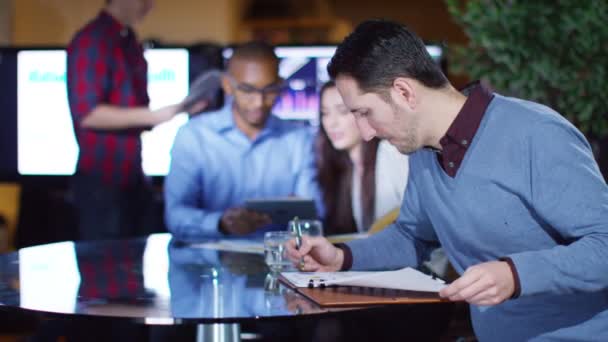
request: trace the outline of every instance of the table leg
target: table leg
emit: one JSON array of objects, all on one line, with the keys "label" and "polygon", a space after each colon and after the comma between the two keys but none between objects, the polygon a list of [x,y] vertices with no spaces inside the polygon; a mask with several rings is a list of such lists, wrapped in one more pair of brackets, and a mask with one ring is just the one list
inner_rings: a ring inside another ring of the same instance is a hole
[{"label": "table leg", "polygon": [[241,333],[240,325],[237,323],[233,323],[231,324],[201,324],[197,326],[197,335],[196,342],[241,342],[240,332]]}]

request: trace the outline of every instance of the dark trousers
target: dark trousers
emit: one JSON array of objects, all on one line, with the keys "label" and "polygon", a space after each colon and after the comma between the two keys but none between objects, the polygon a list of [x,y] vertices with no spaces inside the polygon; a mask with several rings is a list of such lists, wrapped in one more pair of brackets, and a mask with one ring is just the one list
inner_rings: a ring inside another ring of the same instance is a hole
[{"label": "dark trousers", "polygon": [[136,183],[127,187],[114,186],[102,182],[98,177],[80,174],[75,174],[71,182],[71,186],[74,204],[77,214],[79,240],[92,240],[128,238],[142,236],[153,233],[163,231],[162,216],[162,205],[155,206],[154,193],[143,177]]}]

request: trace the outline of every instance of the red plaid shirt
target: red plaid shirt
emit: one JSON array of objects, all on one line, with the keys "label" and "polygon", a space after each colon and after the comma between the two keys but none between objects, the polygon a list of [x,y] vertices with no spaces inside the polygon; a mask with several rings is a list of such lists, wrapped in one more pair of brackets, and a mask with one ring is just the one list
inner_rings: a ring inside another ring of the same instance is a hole
[{"label": "red plaid shirt", "polygon": [[78,267],[81,279],[78,295],[81,302],[98,301],[111,301],[136,302],[145,299],[147,295],[144,284],[143,271],[143,255],[147,240],[138,239],[133,241],[118,241],[75,244],[76,255]]},{"label": "red plaid shirt", "polygon": [[124,186],[135,183],[142,174],[140,133],[143,129],[130,129],[114,131],[88,129],[81,126],[81,122],[97,105],[104,104],[125,107],[147,106],[149,102],[147,91],[147,64],[143,54],[143,50],[137,39],[133,30],[123,25],[103,10],[97,17],[78,32],[68,46],[67,75],[68,98],[76,135],[80,150],[76,172],[95,175],[106,183]]}]

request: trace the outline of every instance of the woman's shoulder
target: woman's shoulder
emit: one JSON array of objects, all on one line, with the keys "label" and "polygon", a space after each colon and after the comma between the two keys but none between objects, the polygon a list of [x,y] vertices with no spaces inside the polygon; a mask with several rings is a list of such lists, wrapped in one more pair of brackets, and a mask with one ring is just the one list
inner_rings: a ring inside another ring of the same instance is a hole
[{"label": "woman's shoulder", "polygon": [[402,153],[397,150],[397,148],[385,140],[381,140],[378,145],[377,156],[377,161],[383,160],[387,160],[390,164],[390,162],[394,162],[398,163],[401,162],[408,163],[408,155]]},{"label": "woman's shoulder", "polygon": [[394,183],[399,185],[405,182],[406,179],[409,172],[409,156],[398,151],[397,148],[392,145],[387,141],[381,141],[378,146],[376,161],[376,173],[377,181],[378,183],[378,177],[385,179],[382,182]]}]

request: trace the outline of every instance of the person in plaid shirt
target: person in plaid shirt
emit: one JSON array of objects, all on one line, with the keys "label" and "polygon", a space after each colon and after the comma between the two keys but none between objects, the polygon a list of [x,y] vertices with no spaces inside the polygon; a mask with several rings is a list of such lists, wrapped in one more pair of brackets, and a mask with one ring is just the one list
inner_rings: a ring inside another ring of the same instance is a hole
[{"label": "person in plaid shirt", "polygon": [[77,140],[80,150],[76,171],[72,184],[75,204],[79,215],[79,239],[88,240],[126,237],[147,234],[154,224],[143,222],[151,216],[144,213],[150,208],[152,195],[144,179],[141,164],[141,149],[140,132],[170,119],[181,109],[180,103],[152,111],[148,108],[149,100],[147,92],[147,65],[142,49],[131,26],[143,19],[152,7],[152,0],[108,0],[99,15],[78,31],[68,46],[67,79],[68,97]]}]

